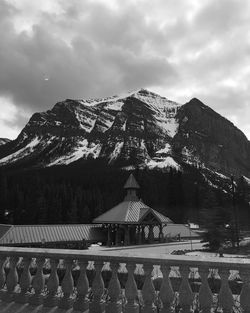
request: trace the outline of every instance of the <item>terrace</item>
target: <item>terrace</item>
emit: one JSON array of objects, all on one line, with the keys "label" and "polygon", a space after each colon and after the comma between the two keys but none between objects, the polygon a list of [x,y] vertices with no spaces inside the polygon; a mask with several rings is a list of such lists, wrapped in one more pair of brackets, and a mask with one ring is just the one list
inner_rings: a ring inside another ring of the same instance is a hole
[{"label": "terrace", "polygon": [[188,312],[192,311],[199,312],[221,311],[225,312],[238,311],[250,312],[250,259],[231,259],[233,258],[179,256],[166,254],[163,247],[161,253],[150,253],[151,247],[146,254],[144,248],[140,253],[140,249],[110,249],[98,251],[84,250],[69,250],[28,248],[0,247],[0,279],[1,291],[0,312],[34,313],[38,312],[57,313],[62,312],[119,313],[124,312],[128,313],[171,312]]}]

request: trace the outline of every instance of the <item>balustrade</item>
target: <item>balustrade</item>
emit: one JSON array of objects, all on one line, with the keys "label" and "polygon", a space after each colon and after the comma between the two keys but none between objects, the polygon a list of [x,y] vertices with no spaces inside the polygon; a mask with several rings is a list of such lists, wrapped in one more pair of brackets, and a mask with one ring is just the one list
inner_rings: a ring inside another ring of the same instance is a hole
[{"label": "balustrade", "polygon": [[[17,248],[1,247],[0,252],[0,297],[2,302],[25,303],[35,306],[42,305],[46,307],[59,307],[61,312],[65,312],[73,306],[72,310],[79,312],[100,313],[159,313],[200,311],[206,313],[220,309],[224,312],[242,311],[250,313],[250,260],[246,259],[209,258],[204,261],[196,257],[161,255],[154,257],[131,256],[121,255],[120,251],[113,252],[104,251],[88,254],[88,251]],[[232,273],[239,273],[240,283],[231,279]],[[195,270],[196,278],[190,278]],[[215,269],[219,275],[214,278]],[[111,275],[106,275],[109,268]],[[237,288],[232,288],[232,281]],[[160,276],[156,279],[157,272]],[[105,268],[105,275],[102,273]]]}]

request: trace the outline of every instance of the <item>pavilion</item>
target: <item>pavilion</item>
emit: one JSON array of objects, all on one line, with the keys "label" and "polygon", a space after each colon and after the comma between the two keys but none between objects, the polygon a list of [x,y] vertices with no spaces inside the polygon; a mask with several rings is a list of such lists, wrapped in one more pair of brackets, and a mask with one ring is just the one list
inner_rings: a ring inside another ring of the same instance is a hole
[{"label": "pavilion", "polygon": [[117,205],[93,220],[93,223],[102,225],[107,231],[107,246],[124,244],[125,245],[138,244],[151,243],[155,241],[155,228],[159,228],[157,230],[158,236],[157,241],[162,242],[164,238],[163,233],[163,228],[167,226],[167,224],[173,224],[173,222],[167,217],[146,205],[137,197],[137,192],[140,188],[132,173],[123,187],[126,191],[126,195],[123,201]]}]

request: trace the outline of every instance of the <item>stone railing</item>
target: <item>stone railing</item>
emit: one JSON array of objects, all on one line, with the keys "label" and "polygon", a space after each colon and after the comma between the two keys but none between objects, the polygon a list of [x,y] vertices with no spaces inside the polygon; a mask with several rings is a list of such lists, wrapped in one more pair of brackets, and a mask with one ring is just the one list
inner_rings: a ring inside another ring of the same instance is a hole
[{"label": "stone railing", "polygon": [[125,251],[101,251],[92,253],[88,251],[0,247],[0,282],[1,288],[0,292],[1,304],[6,303],[28,303],[33,306],[58,307],[66,311],[72,307],[75,311],[95,313],[103,312],[110,313],[164,312],[181,311],[186,312],[195,311],[210,312],[210,310],[227,312],[236,311],[242,311],[250,312],[250,259],[205,258],[165,255],[147,255],[143,257],[136,254],[136,249],[132,256],[126,255]]}]

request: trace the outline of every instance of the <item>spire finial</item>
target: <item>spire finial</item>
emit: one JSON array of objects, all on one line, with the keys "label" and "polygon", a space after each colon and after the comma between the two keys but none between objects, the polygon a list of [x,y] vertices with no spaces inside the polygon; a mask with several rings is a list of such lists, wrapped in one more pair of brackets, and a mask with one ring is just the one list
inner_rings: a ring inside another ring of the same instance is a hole
[{"label": "spire finial", "polygon": [[140,189],[140,187],[135,178],[133,174],[131,173],[124,186],[124,189]]},{"label": "spire finial", "polygon": [[127,190],[127,194],[124,200],[127,201],[138,201],[138,198],[136,192],[137,189],[140,189],[140,187],[135,178],[133,174],[131,173],[124,186],[125,187],[123,188]]}]

